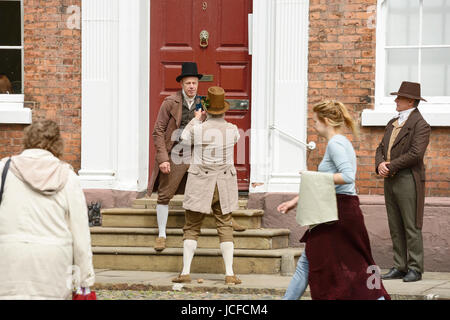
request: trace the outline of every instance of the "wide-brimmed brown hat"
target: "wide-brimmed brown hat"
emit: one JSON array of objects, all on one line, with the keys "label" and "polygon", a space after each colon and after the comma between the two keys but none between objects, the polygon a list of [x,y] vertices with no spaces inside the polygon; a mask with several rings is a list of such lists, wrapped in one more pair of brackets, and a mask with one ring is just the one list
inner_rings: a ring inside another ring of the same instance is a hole
[{"label": "wide-brimmed brown hat", "polygon": [[225,100],[225,92],[223,88],[215,86],[208,88],[208,98],[209,104],[206,111],[211,114],[217,115],[222,114],[228,111],[230,107],[230,103],[229,102]]},{"label": "wide-brimmed brown hat", "polygon": [[392,92],[391,95],[396,95],[413,99],[419,100],[426,101],[425,99],[421,97],[421,88],[420,83],[409,82],[407,81],[403,81],[400,88],[397,92]]}]

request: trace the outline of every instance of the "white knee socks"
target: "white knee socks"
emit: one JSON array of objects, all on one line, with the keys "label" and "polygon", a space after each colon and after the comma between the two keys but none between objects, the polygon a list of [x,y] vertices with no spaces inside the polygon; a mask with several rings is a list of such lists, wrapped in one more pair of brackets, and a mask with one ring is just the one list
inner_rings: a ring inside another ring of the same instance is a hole
[{"label": "white knee socks", "polygon": [[158,204],[156,208],[157,214],[157,220],[159,232],[159,237],[166,238],[166,227],[168,218],[169,210],[169,206],[167,205],[162,205]]},{"label": "white knee socks", "polygon": [[197,241],[188,239],[183,241],[183,270],[181,274],[182,275],[186,275],[190,274],[190,270],[191,264],[195,251],[197,247]]},{"label": "white knee socks", "polygon": [[221,250],[225,265],[226,276],[232,276],[234,275],[233,268],[233,263],[234,243],[232,242],[224,242],[220,243],[220,245]]}]

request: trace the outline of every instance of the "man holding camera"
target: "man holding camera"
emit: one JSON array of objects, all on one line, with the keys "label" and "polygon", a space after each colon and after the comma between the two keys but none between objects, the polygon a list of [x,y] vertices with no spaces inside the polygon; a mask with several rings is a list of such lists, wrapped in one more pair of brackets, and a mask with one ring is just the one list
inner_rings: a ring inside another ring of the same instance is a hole
[{"label": "man holding camera", "polygon": [[[154,247],[156,251],[161,251],[165,249],[166,245],[166,229],[169,211],[169,203],[175,194],[183,194],[188,169],[190,165],[190,145],[188,148],[180,143],[180,136],[182,131],[193,118],[196,110],[197,93],[199,82],[203,75],[198,73],[196,62],[186,62],[182,64],[182,72],[176,79],[180,84],[181,90],[165,99],[160,108],[153,133],[154,144],[156,149],[155,166],[151,178],[148,190],[150,194],[154,191],[158,191],[158,197],[156,210],[159,233]],[[234,223],[233,226],[236,231],[242,231],[246,229]]]}]

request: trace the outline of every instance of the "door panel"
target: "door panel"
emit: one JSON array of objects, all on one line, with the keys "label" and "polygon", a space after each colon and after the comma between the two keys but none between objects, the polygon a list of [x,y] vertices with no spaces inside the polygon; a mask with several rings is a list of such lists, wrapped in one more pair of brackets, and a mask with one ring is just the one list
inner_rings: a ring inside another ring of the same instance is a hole
[{"label": "door panel", "polygon": [[[241,138],[239,142],[239,155],[235,148],[235,165],[238,172],[239,190],[248,190],[250,173],[249,154],[249,138],[245,133],[250,129],[251,117],[251,58],[248,54],[248,15],[252,9],[252,0],[151,0],[151,56],[150,105],[150,129],[152,133],[160,106],[164,98],[180,89],[180,85],[175,79],[181,72],[181,64],[186,61],[195,61],[198,65],[199,72],[212,78],[212,81],[201,81],[199,85],[199,95],[207,95],[208,87],[216,85],[223,87],[226,92],[226,98],[232,102],[232,107],[226,115],[227,121],[236,124],[241,131]],[[203,29],[209,33],[208,46],[204,48],[200,46],[200,33]],[[150,164],[153,169],[155,152],[152,138],[150,141]]]},{"label": "door panel", "polygon": [[[164,38],[163,45],[167,47],[190,47],[192,41],[192,37],[193,19],[192,21],[193,0],[185,0],[181,1],[177,0],[164,0],[162,5],[163,9],[160,16],[165,18],[162,20],[165,28],[162,35]],[[153,6],[155,2],[160,2],[158,1],[152,1],[151,5]]]}]

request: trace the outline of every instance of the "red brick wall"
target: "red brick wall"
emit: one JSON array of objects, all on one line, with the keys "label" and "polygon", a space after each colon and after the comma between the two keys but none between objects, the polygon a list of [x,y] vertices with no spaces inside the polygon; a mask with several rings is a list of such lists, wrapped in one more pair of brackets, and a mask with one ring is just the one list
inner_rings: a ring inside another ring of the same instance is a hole
[{"label": "red brick wall", "polygon": [[[308,164],[311,169],[317,166],[324,153],[325,141],[318,138],[312,128],[311,111],[313,104],[323,99],[330,98],[337,99],[345,103],[356,119],[360,119],[360,115],[363,109],[373,107],[375,80],[375,29],[369,28],[367,22],[371,13],[367,12],[368,7],[376,5],[376,0],[339,0],[310,0],[309,79],[309,101],[308,140],[319,141],[318,149],[310,153]],[[73,5],[81,6],[81,0],[50,0],[44,1],[24,0],[25,42],[25,101],[34,101],[35,105],[26,105],[33,108],[33,120],[48,118],[57,121],[61,128],[65,143],[65,152],[64,159],[73,165],[76,170],[80,169],[81,140],[81,30],[67,28],[66,22],[69,16],[66,12],[68,6]],[[449,173],[450,128],[433,128],[430,143],[425,160],[427,171],[426,196],[450,196]],[[350,134],[358,156],[358,168],[357,185],[359,194],[382,194],[383,181],[374,174],[374,152],[381,138],[384,128],[380,127],[372,128],[360,127],[360,138],[353,138]],[[19,153],[22,149],[22,125],[0,125],[0,158]]]},{"label": "red brick wall", "polygon": [[[81,7],[81,0],[24,0],[24,86],[25,100],[35,103],[25,105],[33,109],[33,120],[46,119],[53,119],[59,124],[65,143],[64,155],[63,159],[71,164],[77,171],[80,167],[81,140],[81,30],[67,28],[67,21],[70,15],[66,13],[68,6],[77,5]],[[19,153],[22,151],[23,125],[8,125],[0,124],[0,158]]]},{"label": "red brick wall", "polygon": [[[318,137],[312,126],[312,108],[314,104],[324,99],[335,99],[344,102],[354,117],[360,124],[361,112],[367,108],[373,108],[375,87],[375,73],[376,29],[370,26],[371,17],[374,13],[369,10],[371,5],[375,9],[377,0],[342,0],[338,1],[324,0],[310,0],[309,74],[308,107],[308,141],[320,141],[317,148],[308,155],[308,166],[312,169],[317,167],[325,151],[326,143],[324,139]],[[449,172],[450,162],[450,128],[438,128],[432,127],[431,140],[425,158],[425,162],[427,170],[426,196],[450,196],[450,176]],[[374,154],[383,134],[384,127],[360,127],[360,137],[354,137],[348,130],[346,135],[353,142],[358,158],[357,186],[359,194],[373,195],[378,194],[383,194],[383,180],[374,174]]]}]

